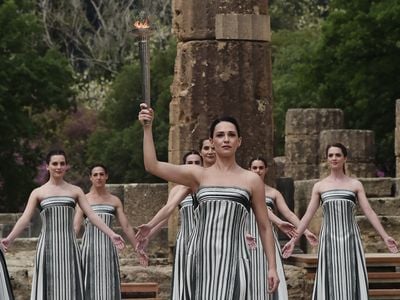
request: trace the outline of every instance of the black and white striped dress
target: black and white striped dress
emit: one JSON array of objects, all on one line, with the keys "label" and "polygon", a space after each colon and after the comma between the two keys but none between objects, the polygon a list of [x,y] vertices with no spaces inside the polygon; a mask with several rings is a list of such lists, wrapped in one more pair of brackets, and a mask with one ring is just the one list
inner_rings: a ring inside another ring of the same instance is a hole
[{"label": "black and white striped dress", "polygon": [[0,299],[3,300],[12,300],[14,299],[10,281],[8,272],[5,260],[4,255],[1,248],[0,249]]},{"label": "black and white striped dress", "polygon": [[[84,277],[85,299],[96,300],[117,300],[121,299],[120,284],[120,276],[118,254],[117,249],[110,238],[87,219],[85,219],[85,230],[82,239],[82,261],[84,273]],[[91,206],[93,210],[104,222],[107,226],[111,227],[113,219],[115,218],[115,207],[104,204],[96,204]]]},{"label": "black and white striped dress", "polygon": [[186,274],[187,262],[187,249],[190,235],[193,230],[193,199],[191,195],[188,195],[180,204],[180,230],[177,237],[176,243],[173,273],[172,288],[172,292],[171,299],[176,300],[180,300],[184,299],[185,295],[184,291]]},{"label": "black and white striped dress", "polygon": [[[255,216],[251,209],[249,216],[249,233],[254,237],[256,237],[257,243],[257,247],[250,250],[251,283],[252,295],[252,300],[288,300],[288,295],[286,281],[285,277],[281,251],[275,229],[273,226],[273,232],[275,243],[275,250],[277,271],[280,282],[277,291],[272,294],[268,294],[267,289],[267,276],[268,264],[260,238]],[[267,207],[273,211],[275,210],[274,200],[266,196],[265,200]]]},{"label": "black and white striped dress", "polygon": [[320,238],[318,254],[318,266],[314,284],[313,297],[314,300],[363,300],[368,299],[368,285],[367,272],[363,248],[360,236],[359,228],[355,220],[356,196],[354,192],[346,190],[330,190],[321,194],[321,200],[323,212],[323,221],[320,234]]},{"label": "black and white striped dress", "polygon": [[250,206],[250,193],[244,189],[233,187],[200,187],[197,193],[198,206],[196,210],[196,222],[193,233],[189,242],[187,276],[187,299],[194,300],[219,300],[224,299],[251,300],[250,281],[248,251],[245,240],[245,235],[247,228],[247,219]]},{"label": "black and white striped dress", "polygon": [[79,300],[84,299],[83,294],[83,281],[81,265],[81,257],[75,234],[73,227],[73,221],[75,209],[75,201],[72,197],[57,196],[44,198],[40,203],[42,225],[42,229],[38,241],[31,295],[31,300]]}]

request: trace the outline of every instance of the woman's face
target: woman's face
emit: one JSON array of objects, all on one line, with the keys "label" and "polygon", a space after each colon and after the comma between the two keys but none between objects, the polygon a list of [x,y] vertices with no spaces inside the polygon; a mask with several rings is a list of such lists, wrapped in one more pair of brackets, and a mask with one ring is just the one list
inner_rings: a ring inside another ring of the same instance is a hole
[{"label": "woman's face", "polygon": [[223,156],[227,156],[234,155],[237,149],[241,144],[241,139],[238,135],[235,125],[229,122],[223,121],[219,123],[215,126],[214,134],[212,140],[212,144],[214,145],[216,153]]},{"label": "woman's face", "polygon": [[263,161],[259,160],[255,160],[251,163],[250,170],[253,172],[257,174],[263,179],[264,179],[267,170],[265,165]]},{"label": "woman's face", "polygon": [[199,155],[195,154],[191,154],[186,157],[185,164],[190,164],[199,165],[200,167],[201,163],[201,157]]},{"label": "woman's face", "polygon": [[57,178],[63,178],[68,167],[64,155],[52,155],[50,159],[49,163],[46,167],[50,175],[50,177]]},{"label": "woman's face", "polygon": [[333,169],[338,169],[343,170],[343,166],[347,159],[345,158],[341,149],[337,147],[330,147],[327,152],[327,159],[328,163],[332,170]]},{"label": "woman's face", "polygon": [[208,140],[203,140],[202,147],[200,153],[203,159],[203,164],[206,166],[210,166],[214,164],[216,158],[214,146],[212,146],[210,140],[206,139]]},{"label": "woman's face", "polygon": [[90,179],[91,182],[93,186],[97,187],[101,187],[105,186],[106,183],[108,178],[108,175],[102,167],[98,166],[99,167],[94,167],[91,172]]}]

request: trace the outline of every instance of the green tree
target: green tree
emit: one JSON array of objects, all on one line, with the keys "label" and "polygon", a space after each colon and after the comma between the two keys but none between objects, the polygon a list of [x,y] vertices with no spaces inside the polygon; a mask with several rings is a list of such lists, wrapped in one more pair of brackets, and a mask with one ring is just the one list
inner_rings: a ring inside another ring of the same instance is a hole
[{"label": "green tree", "polygon": [[[140,124],[137,120],[141,95],[141,88],[140,67],[137,61],[132,64],[125,66],[117,76],[111,88],[111,92],[106,101],[104,109],[100,115],[98,128],[89,140],[87,162],[91,164],[99,161],[109,166],[110,170],[110,182],[149,182],[159,180],[145,172],[143,165],[142,142],[142,129]],[[151,84],[152,106],[156,112],[156,118],[154,126],[154,134],[157,141],[157,151],[160,159],[167,160],[169,120],[168,116],[170,96],[169,90],[173,77],[174,60],[176,53],[176,45],[172,38],[166,48],[154,48],[151,57]]]},{"label": "green tree", "polygon": [[51,134],[51,123],[36,123],[36,118],[45,111],[50,109],[65,110],[73,105],[73,93],[70,86],[73,81],[72,74],[65,59],[55,49],[50,49],[43,43],[43,29],[34,12],[35,4],[29,0],[19,1],[8,0],[0,3],[0,133],[1,137],[0,150],[0,199],[0,210],[16,210],[26,201],[28,193],[34,185],[33,181],[42,151],[41,138]]}]

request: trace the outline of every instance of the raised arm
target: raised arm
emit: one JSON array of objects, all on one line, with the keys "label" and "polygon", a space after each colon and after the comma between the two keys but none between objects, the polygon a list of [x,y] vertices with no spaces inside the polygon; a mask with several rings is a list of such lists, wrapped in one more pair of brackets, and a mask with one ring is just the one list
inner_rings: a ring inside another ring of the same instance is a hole
[{"label": "raised arm", "polygon": [[160,223],[168,219],[174,210],[181,202],[191,192],[190,188],[181,185],[177,185],[172,188],[169,194],[167,202],[147,224],[143,224],[138,227],[139,229],[136,236],[139,240],[145,239],[143,238],[148,238],[151,231],[153,229]]},{"label": "raised arm", "polygon": [[5,238],[0,241],[5,252],[6,250],[7,252],[9,245],[10,247],[13,242],[29,224],[32,218],[36,208],[39,202],[37,189],[33,190],[29,197],[27,205],[22,215],[18,220],[11,231],[6,238]]},{"label": "raised arm", "polygon": [[282,252],[282,256],[285,258],[289,257],[292,253],[294,249],[295,243],[297,242],[299,238],[304,232],[308,226],[319,206],[320,193],[319,192],[319,185],[320,184],[316,183],[313,188],[312,192],[311,199],[307,208],[306,212],[298,225],[297,230],[297,236],[294,237],[283,247]]},{"label": "raised arm", "polygon": [[277,216],[275,214],[272,210],[268,208],[268,216],[271,222],[276,225],[279,229],[281,231],[291,238],[297,234],[295,226],[292,224],[283,220]]},{"label": "raised arm", "polygon": [[123,238],[119,235],[117,234],[105,224],[99,216],[95,213],[94,212],[90,206],[82,190],[78,188],[78,203],[83,212],[87,217],[90,221],[91,223],[97,227],[107,235],[109,236],[115,245],[118,249],[123,249],[124,247],[124,242]]},{"label": "raised arm", "polygon": [[366,196],[365,191],[361,182],[357,181],[356,184],[356,189],[358,201],[361,208],[363,212],[369,221],[381,237],[385,243],[390,252],[394,253],[398,253],[398,243],[390,236],[387,233],[383,227],[377,215],[373,209],[372,209]]},{"label": "raised arm", "polygon": [[141,103],[141,110],[139,114],[139,119],[143,127],[143,149],[144,163],[146,171],[167,181],[170,181],[190,187],[193,191],[197,189],[199,181],[203,168],[199,166],[191,165],[177,165],[159,161],[156,154],[152,131],[153,111],[151,108],[147,108],[147,104]]},{"label": "raised arm", "polygon": [[275,244],[272,231],[272,227],[268,216],[268,212],[265,203],[264,199],[265,191],[264,184],[261,180],[257,174],[251,173],[255,175],[252,179],[254,183],[252,190],[252,208],[256,218],[257,224],[259,230],[259,234],[265,254],[267,258],[268,262],[268,292],[270,293],[274,292],[277,288],[279,284],[279,280],[276,269]]}]

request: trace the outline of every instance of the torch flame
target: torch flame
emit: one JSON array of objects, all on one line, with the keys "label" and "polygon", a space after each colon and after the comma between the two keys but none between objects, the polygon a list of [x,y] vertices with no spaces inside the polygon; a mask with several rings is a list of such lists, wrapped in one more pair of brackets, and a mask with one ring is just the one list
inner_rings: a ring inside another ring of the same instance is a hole
[{"label": "torch flame", "polygon": [[150,27],[147,20],[143,21],[145,22],[137,21],[134,23],[134,27],[138,29],[145,29]]}]

